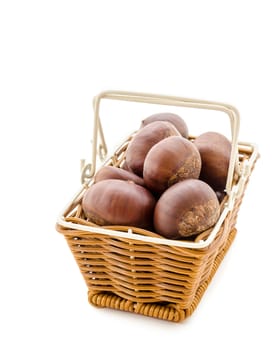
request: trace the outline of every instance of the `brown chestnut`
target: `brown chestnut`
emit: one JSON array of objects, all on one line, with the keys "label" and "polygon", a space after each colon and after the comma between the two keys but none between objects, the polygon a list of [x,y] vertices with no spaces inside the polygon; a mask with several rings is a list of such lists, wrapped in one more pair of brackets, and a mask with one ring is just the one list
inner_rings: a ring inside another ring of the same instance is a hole
[{"label": "brown chestnut", "polygon": [[219,202],[220,204],[222,202],[226,195],[226,192],[224,191],[217,191],[215,192]]},{"label": "brown chestnut", "polygon": [[163,193],[156,204],[154,212],[154,225],[156,232],[165,237],[171,239],[177,239],[191,236],[202,232],[215,224],[220,214],[220,206],[216,194],[209,185],[202,181],[197,179],[187,179],[172,186]]},{"label": "brown chestnut", "polygon": [[197,137],[194,142],[200,153],[202,161],[202,167],[200,177],[200,179],[204,181],[210,185],[215,191],[222,191],[225,189],[231,152],[231,142],[223,135],[219,133],[215,132],[206,132]]},{"label": "brown chestnut", "polygon": [[143,176],[146,187],[150,189],[154,193],[161,193],[174,184],[180,181],[190,178],[198,178],[201,170],[201,158],[199,152],[194,144],[181,136],[172,136],[155,144],[149,151],[145,159],[144,165]]},{"label": "brown chestnut", "polygon": [[173,124],[179,132],[183,137],[188,138],[188,129],[187,125],[183,119],[178,115],[173,113],[158,113],[150,116],[144,119],[141,123],[141,127],[143,127],[148,124],[152,122],[159,121],[167,121]]},{"label": "brown chestnut", "polygon": [[115,179],[108,179],[92,184],[85,193],[82,202],[82,207],[85,214],[91,221],[98,225],[118,225],[133,226],[147,229],[151,229],[153,218],[153,213],[156,201],[152,194],[145,188],[131,181],[127,181]]},{"label": "brown chestnut", "polygon": [[112,179],[117,179],[131,181],[139,185],[144,186],[144,182],[143,178],[140,177],[133,173],[118,167],[110,166],[104,166],[99,169],[95,175],[94,179],[94,183],[96,183],[103,180]]},{"label": "brown chestnut", "polygon": [[143,176],[143,166],[145,158],[147,154],[151,147],[163,139],[169,137],[173,135],[179,135],[179,133],[175,127],[171,123],[163,121],[155,121],[140,129],[133,138],[130,142],[126,151],[125,158],[126,163],[129,169],[139,176]]}]

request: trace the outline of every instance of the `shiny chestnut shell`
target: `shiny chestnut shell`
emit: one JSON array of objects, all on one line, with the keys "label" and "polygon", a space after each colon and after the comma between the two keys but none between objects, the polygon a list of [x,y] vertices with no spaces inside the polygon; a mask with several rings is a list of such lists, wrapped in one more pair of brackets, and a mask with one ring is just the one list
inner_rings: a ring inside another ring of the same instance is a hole
[{"label": "shiny chestnut shell", "polygon": [[103,167],[99,169],[95,175],[94,180],[95,183],[105,180],[110,179],[117,179],[129,181],[133,181],[134,183],[139,185],[144,186],[144,182],[143,178],[140,177],[135,174],[124,169],[112,166],[103,166]]},{"label": "shiny chestnut shell", "polygon": [[220,206],[216,194],[209,185],[202,181],[197,179],[188,179],[175,184],[165,191],[159,199],[155,207],[154,214],[154,226],[157,233],[167,238],[174,239],[178,239],[191,236],[200,233],[213,226],[216,222],[220,214]]},{"label": "shiny chestnut shell", "polygon": [[179,135],[178,131],[171,123],[164,121],[155,121],[138,130],[138,131],[130,142],[126,151],[125,157],[125,161],[129,170],[142,177],[143,173],[143,166],[145,158],[148,152],[151,148],[153,146],[161,140],[174,135]]},{"label": "shiny chestnut shell", "polygon": [[210,185],[215,191],[222,191],[225,189],[231,152],[231,142],[223,135],[219,133],[215,132],[206,132],[197,137],[194,142],[200,153],[202,161],[202,167],[200,175],[200,179],[204,181]]},{"label": "shiny chestnut shell", "polygon": [[87,218],[98,225],[118,225],[133,226],[148,229],[152,227],[153,213],[156,201],[152,194],[145,188],[130,181],[126,181],[115,179],[107,179],[91,185],[84,195],[82,202],[82,208]]},{"label": "shiny chestnut shell", "polygon": [[180,136],[172,136],[163,140],[162,140],[152,147],[145,158],[143,176],[146,187],[150,189],[154,193],[160,194],[169,187],[178,182],[190,178],[198,178],[201,170],[201,158],[199,152],[194,144],[190,141]]},{"label": "shiny chestnut shell", "polygon": [[144,119],[141,124],[141,128],[153,122],[158,121],[167,121],[173,124],[179,132],[183,137],[188,138],[188,128],[186,122],[178,115],[173,113],[169,113],[165,112],[167,113],[160,113],[154,114]]}]

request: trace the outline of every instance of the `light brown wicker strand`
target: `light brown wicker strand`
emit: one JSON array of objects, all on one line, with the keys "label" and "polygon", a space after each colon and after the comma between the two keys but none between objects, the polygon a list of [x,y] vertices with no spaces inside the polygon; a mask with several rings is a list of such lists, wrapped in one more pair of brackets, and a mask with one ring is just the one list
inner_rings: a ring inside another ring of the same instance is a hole
[{"label": "light brown wicker strand", "polygon": [[184,314],[171,304],[169,305],[162,305],[154,303],[133,303],[116,295],[104,293],[92,294],[90,291],[88,299],[91,304],[98,307],[103,307],[116,309],[122,311],[132,312],[138,314],[175,322],[178,322],[182,320],[182,314]]},{"label": "light brown wicker strand", "polygon": [[93,294],[90,292],[88,292],[88,301],[92,304],[98,307],[109,308],[111,308],[123,311],[134,312],[134,303],[131,302],[118,296],[113,294],[101,293]]},{"label": "light brown wicker strand", "polygon": [[161,319],[171,321],[178,322],[181,320],[181,316],[179,311],[175,308],[172,306],[166,305],[168,306],[153,304],[139,304],[135,311],[137,313],[142,315]]}]

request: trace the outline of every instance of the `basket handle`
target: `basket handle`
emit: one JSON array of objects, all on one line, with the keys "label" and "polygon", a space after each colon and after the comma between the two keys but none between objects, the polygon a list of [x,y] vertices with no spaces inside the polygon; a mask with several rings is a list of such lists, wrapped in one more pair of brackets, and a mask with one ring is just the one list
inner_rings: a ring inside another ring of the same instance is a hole
[{"label": "basket handle", "polygon": [[[97,148],[100,156],[104,156],[106,153],[106,146],[99,116],[100,103],[102,99],[120,100],[127,101],[153,104],[166,105],[202,109],[214,110],[223,112],[227,114],[230,120],[231,130],[231,153],[226,186],[226,192],[230,194],[232,187],[234,172],[239,173],[238,150],[238,139],[240,120],[239,113],[235,107],[227,104],[209,101],[172,96],[153,94],[122,91],[108,90],[110,91],[104,91],[94,97],[93,103],[94,113],[94,121],[91,164],[87,164],[83,169],[82,176],[83,183],[86,179],[91,179],[95,172],[96,164]],[[100,134],[101,142],[98,149],[98,133]]]}]

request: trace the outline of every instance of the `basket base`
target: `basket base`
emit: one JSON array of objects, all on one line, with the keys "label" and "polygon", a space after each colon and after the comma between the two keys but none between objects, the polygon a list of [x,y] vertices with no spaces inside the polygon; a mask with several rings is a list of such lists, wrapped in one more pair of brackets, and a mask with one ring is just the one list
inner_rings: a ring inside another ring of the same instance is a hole
[{"label": "basket base", "polygon": [[184,309],[180,307],[180,304],[170,303],[136,303],[116,295],[113,293],[103,292],[95,293],[90,290],[88,292],[88,300],[90,304],[99,307],[105,307],[125,311],[175,322],[180,322],[191,315],[197,307],[202,297],[218,268],[235,237],[237,232],[235,227],[230,233],[226,243],[224,247],[216,257],[210,273],[208,279],[203,282],[198,288],[191,304],[190,307]]}]

